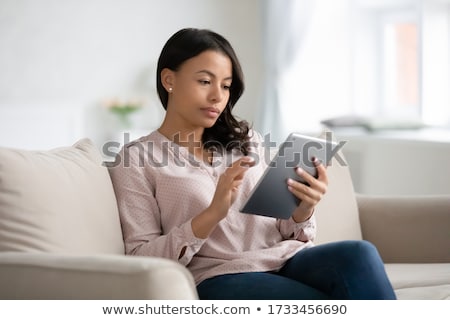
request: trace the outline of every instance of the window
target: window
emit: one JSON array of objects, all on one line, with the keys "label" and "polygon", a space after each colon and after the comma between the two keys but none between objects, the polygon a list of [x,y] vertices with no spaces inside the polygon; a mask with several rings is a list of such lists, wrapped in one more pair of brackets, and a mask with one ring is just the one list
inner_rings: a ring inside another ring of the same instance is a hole
[{"label": "window", "polygon": [[[354,66],[355,84],[354,93],[355,101],[354,110],[363,114],[394,118],[420,120],[431,125],[450,125],[450,80],[450,33],[450,1],[442,0],[401,0],[376,2],[367,0],[356,0],[354,9],[359,17],[356,21],[355,53],[357,62]],[[357,92],[369,93],[364,95]]]},{"label": "window", "polygon": [[[278,71],[274,83],[267,88],[276,92],[275,96],[278,100],[277,117],[273,115],[273,104],[266,107],[263,117],[277,120],[281,125],[281,136],[292,130],[310,131],[320,128],[320,121],[329,117],[352,115],[413,122],[422,121],[429,125],[450,126],[450,0],[317,0],[312,4],[308,1],[285,1],[303,5],[287,7],[285,14],[271,15],[271,26],[283,25],[283,37],[274,37],[267,44],[265,50],[270,53],[268,63],[276,62],[271,68]],[[284,56],[279,53],[290,52]]]},{"label": "window", "polygon": [[383,67],[381,80],[383,97],[383,101],[382,105],[383,109],[382,114],[388,116],[400,116],[405,115],[415,117],[420,117],[419,78],[418,26],[417,21],[402,21],[402,19],[394,19],[384,23],[382,34],[382,43],[383,51],[382,55]]}]

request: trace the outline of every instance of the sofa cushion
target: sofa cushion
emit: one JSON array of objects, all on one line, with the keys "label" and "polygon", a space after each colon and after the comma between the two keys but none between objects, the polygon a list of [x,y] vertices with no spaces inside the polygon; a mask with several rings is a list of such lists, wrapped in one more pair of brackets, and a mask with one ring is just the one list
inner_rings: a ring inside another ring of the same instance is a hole
[{"label": "sofa cushion", "polygon": [[32,251],[78,253],[110,253],[123,254],[124,250],[116,200],[108,172],[106,167],[102,166],[102,158],[99,152],[89,139],[83,139],[71,146],[45,151],[20,150],[8,148],[0,148],[0,251]]},{"label": "sofa cushion", "polygon": [[[316,207],[315,214],[317,221],[317,234],[315,242],[317,244],[342,240],[362,240],[358,209],[352,181],[349,169],[341,149],[335,156],[327,167],[328,185],[327,191],[323,198]],[[324,131],[320,137],[326,139],[333,139],[330,131]],[[345,152],[345,144],[343,149]]]},{"label": "sofa cushion", "polygon": [[398,299],[411,299],[415,300],[419,299],[423,300],[424,299],[436,300],[443,299],[450,299],[450,263],[399,263],[397,264],[385,264],[386,271],[396,293]]}]

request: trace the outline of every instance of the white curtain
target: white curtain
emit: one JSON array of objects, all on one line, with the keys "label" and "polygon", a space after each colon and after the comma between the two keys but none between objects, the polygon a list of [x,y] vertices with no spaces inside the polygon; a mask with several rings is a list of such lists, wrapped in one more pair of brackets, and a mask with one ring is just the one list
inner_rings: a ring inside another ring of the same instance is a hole
[{"label": "white curtain", "polygon": [[308,25],[314,5],[314,1],[294,0],[263,0],[263,34],[264,36],[263,53],[265,69],[265,77],[260,112],[256,121],[256,125],[263,135],[270,134],[272,139],[279,141],[284,138],[285,132],[282,127],[283,117],[283,109],[280,103],[281,85],[281,81],[285,72],[294,63],[298,51],[302,43],[300,39],[302,39]]},{"label": "white curtain", "polygon": [[351,31],[350,0],[265,0],[263,4],[264,34],[264,58],[266,73],[258,125],[263,134],[270,133],[275,142],[283,140],[290,131],[307,132],[320,129],[320,120],[351,111]]}]

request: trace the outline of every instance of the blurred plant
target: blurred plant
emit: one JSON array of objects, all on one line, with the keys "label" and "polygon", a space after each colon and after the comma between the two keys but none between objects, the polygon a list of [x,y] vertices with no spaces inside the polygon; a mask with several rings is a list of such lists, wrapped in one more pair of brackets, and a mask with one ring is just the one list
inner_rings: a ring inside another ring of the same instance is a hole
[{"label": "blurred plant", "polygon": [[120,122],[123,128],[130,128],[131,124],[129,116],[133,113],[142,108],[144,104],[143,100],[135,99],[118,99],[117,98],[108,100],[103,103],[104,107],[109,111],[117,115]]}]

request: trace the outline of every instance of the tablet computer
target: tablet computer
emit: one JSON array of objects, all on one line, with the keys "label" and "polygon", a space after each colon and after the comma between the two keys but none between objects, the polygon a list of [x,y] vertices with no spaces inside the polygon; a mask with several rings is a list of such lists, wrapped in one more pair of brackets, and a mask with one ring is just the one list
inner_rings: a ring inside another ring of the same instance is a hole
[{"label": "tablet computer", "polygon": [[296,133],[291,133],[280,147],[277,153],[271,161],[269,165],[244,204],[239,210],[243,213],[260,215],[283,219],[289,219],[300,201],[288,190],[287,179],[290,178],[301,182],[306,183],[301,177],[296,174],[295,169],[299,167],[317,178],[317,171],[312,159],[316,158],[325,165],[328,165],[333,156],[337,151],[338,142],[303,135]]}]

